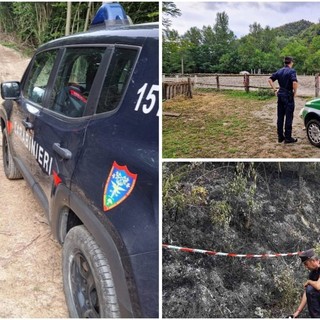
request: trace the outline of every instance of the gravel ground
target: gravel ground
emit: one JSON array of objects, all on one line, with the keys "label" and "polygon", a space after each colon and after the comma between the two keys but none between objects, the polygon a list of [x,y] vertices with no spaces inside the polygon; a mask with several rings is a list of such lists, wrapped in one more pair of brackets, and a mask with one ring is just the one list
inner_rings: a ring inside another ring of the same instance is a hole
[{"label": "gravel ground", "polygon": [[[59,245],[53,238],[44,212],[35,199],[30,189],[24,180],[9,181],[5,176],[3,169],[2,146],[2,136],[0,132],[0,257],[0,317],[11,318],[63,318],[68,317],[68,313],[62,287],[61,258],[61,249]],[[13,50],[0,46],[0,81],[19,80],[23,73],[29,61]]]}]

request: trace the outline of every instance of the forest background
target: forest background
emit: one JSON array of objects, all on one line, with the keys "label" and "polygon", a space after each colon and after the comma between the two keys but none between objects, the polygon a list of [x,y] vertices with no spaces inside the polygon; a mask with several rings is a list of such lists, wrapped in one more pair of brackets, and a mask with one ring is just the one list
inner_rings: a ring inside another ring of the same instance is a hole
[{"label": "forest background", "polygon": [[295,61],[295,68],[299,74],[311,75],[320,71],[320,24],[302,20],[284,25],[276,28],[267,27],[263,28],[259,22],[252,22],[249,27],[249,34],[240,38],[235,37],[235,31],[229,29],[229,18],[226,12],[217,13],[215,20],[212,25],[204,26],[201,30],[197,27],[192,27],[181,36],[171,24],[170,17],[178,17],[182,14],[177,5],[172,2],[166,2],[163,8],[164,15],[163,24],[163,70],[164,74],[181,73],[182,65],[184,73],[238,73],[243,70],[253,73],[271,73],[278,69],[282,64],[284,56],[293,56]]},{"label": "forest background", "polygon": [[[0,33],[2,41],[1,44],[9,46],[28,48],[30,53],[40,45],[50,40],[58,38],[67,34],[73,34],[79,32],[86,31],[102,2],[0,2]],[[119,2],[123,7],[126,13],[132,20],[134,24],[159,21],[159,6],[158,2]]]}]

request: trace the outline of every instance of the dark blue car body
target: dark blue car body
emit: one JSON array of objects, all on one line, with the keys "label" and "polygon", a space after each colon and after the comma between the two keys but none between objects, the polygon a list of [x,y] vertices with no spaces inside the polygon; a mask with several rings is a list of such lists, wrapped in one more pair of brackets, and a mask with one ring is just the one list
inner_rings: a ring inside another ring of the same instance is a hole
[{"label": "dark blue car body", "polygon": [[[52,41],[39,48],[16,89],[20,92],[17,97],[8,97],[0,108],[1,130],[6,130],[9,148],[14,162],[24,178],[29,184],[47,213],[51,228],[58,241],[63,244],[66,234],[76,225],[83,224],[93,237],[108,259],[116,290],[121,317],[158,317],[158,277],[159,273],[158,244],[159,235],[158,222],[159,193],[158,189],[159,147],[158,139],[159,131],[158,102],[159,80],[158,25],[154,24],[123,26],[107,30],[98,29]],[[59,113],[45,106],[50,105],[61,64],[68,49],[87,48],[100,48],[102,57],[88,97],[82,98],[79,94],[74,96],[86,102],[82,115],[74,117]],[[135,59],[127,84],[120,83],[122,93],[117,105],[112,111],[96,112],[106,75],[112,66],[112,59],[117,49],[134,51]],[[45,88],[38,88],[33,92],[40,92],[41,105],[25,96],[24,89],[27,85],[37,56],[55,49],[55,60]],[[112,188],[117,175],[126,180],[126,187]],[[108,192],[116,194],[114,202],[108,198]]]}]

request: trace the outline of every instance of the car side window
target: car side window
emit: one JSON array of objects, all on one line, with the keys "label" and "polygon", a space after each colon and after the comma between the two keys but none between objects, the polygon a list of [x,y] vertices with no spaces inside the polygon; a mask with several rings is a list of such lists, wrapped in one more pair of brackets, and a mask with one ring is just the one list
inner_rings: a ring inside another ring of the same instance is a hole
[{"label": "car side window", "polygon": [[67,48],[63,60],[62,60],[50,99],[49,104],[49,109],[69,117],[79,117],[83,116],[87,101],[95,76],[100,65],[105,48]]},{"label": "car side window", "polygon": [[99,101],[97,109],[97,113],[109,112],[117,108],[125,92],[127,85],[132,73],[139,50],[127,48],[120,48],[116,47],[114,52],[105,78]]},{"label": "car side window", "polygon": [[51,72],[53,68],[57,54],[57,50],[51,50],[53,51],[48,51],[40,53],[36,56],[28,77],[26,84],[23,89],[23,93],[26,98],[43,106],[43,102],[45,93]]}]

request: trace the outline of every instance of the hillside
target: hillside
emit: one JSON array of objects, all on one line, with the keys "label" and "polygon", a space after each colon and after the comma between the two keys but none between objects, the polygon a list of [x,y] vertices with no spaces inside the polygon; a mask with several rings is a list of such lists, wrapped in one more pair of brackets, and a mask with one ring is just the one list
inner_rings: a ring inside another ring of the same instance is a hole
[{"label": "hillside", "polygon": [[307,43],[311,43],[314,39],[320,35],[320,23],[316,24],[313,24],[308,28],[304,30],[299,34],[299,38]]},{"label": "hillside", "polygon": [[[167,163],[163,169],[163,242],[172,245],[225,252],[258,254],[269,253],[286,253],[295,252],[317,246],[319,239],[318,228],[320,221],[318,210],[320,202],[319,183],[320,164],[308,163],[186,163]],[[300,259],[295,256],[262,259],[214,256],[163,249],[163,316],[171,318],[236,318],[283,317],[294,312],[298,305],[308,273],[300,263]],[[300,316],[309,317],[306,312]]]},{"label": "hillside", "polygon": [[[295,61],[295,68],[298,74],[314,75],[320,71],[319,46],[320,24],[316,24],[303,19],[295,22],[285,24],[276,28],[262,27],[259,21],[253,22],[249,26],[249,33],[239,38],[233,36],[237,33],[229,28],[227,13],[217,13],[216,23],[212,26],[205,26],[201,29],[191,27],[185,34],[181,36],[174,30],[168,33],[163,42],[162,61],[163,73],[167,74],[182,73],[222,73],[231,74],[246,70],[254,72],[258,71],[265,74],[272,73],[282,65],[283,57],[288,55],[294,57]],[[224,34],[218,33],[214,30],[227,30]],[[224,20],[218,20],[221,14],[225,15]],[[181,64],[181,57],[183,53],[183,70]]]},{"label": "hillside", "polygon": [[299,35],[302,31],[304,31],[313,25],[315,25],[311,22],[303,19],[292,23],[289,23],[279,27],[275,28],[274,29],[279,36],[290,37]]}]

